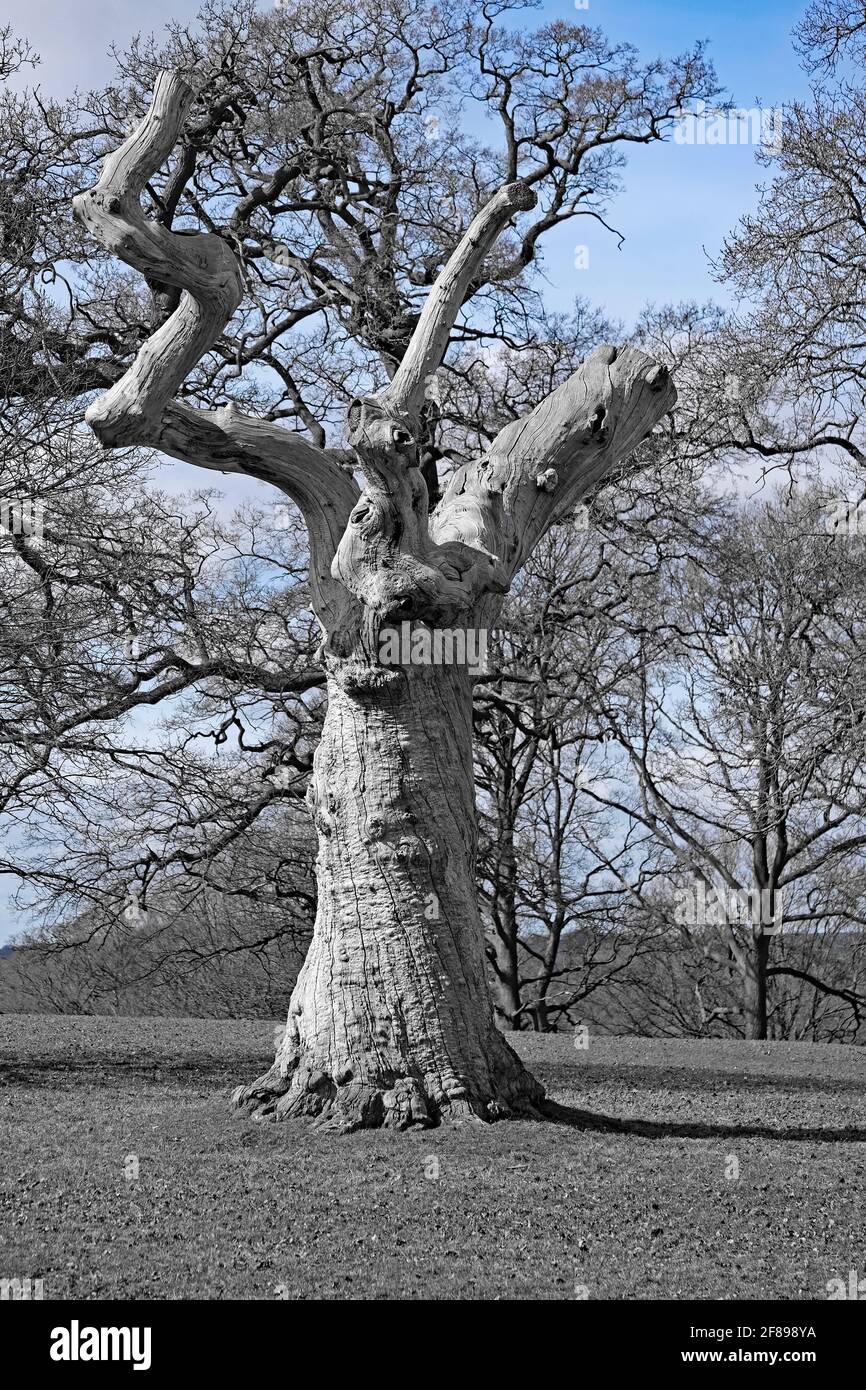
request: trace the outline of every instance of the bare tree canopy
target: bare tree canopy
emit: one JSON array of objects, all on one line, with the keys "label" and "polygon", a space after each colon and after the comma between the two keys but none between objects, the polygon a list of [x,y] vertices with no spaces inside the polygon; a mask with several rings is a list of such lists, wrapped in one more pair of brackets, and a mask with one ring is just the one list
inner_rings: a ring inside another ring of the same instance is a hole
[{"label": "bare tree canopy", "polygon": [[[121,84],[59,108],[8,95],[4,138],[14,202],[38,186],[37,215],[19,232],[1,319],[17,348],[10,394],[23,401],[99,391],[85,418],[108,451],[154,449],[189,463],[270,483],[301,510],[310,543],[310,598],[320,625],[329,703],[308,794],[319,836],[317,925],[273,1070],[236,1097],[260,1115],[314,1114],[336,1126],[429,1124],[447,1118],[533,1112],[542,1093],[492,1024],[476,891],[471,735],[472,674],[462,665],[383,664],[382,635],[403,622],[416,631],[487,632],[514,577],[547,530],[632,453],[676,399],[667,369],[636,348],[597,347],[541,400],[530,397],[485,438],[461,408],[490,343],[526,343],[544,314],[530,278],[544,232],[577,215],[603,217],[628,146],[663,139],[684,102],[715,90],[700,47],[678,59],[641,64],[629,45],[610,45],[598,30],[558,22],[530,34],[513,23],[523,4],[457,5],[444,12],[396,0],[386,5],[289,4],[266,16],[250,5],[206,4],[197,30],[174,25],[166,45],[138,42],[120,63]],[[466,109],[489,111],[500,133],[491,149],[471,135]],[[69,300],[33,292],[38,275],[63,265]],[[223,660],[219,669],[187,673],[265,685],[252,668]],[[45,212],[73,195],[78,232],[59,217],[49,240]],[[449,414],[439,415],[439,373],[453,373]],[[183,666],[177,645],[162,654],[166,676]],[[38,143],[37,167],[13,155]]]}]

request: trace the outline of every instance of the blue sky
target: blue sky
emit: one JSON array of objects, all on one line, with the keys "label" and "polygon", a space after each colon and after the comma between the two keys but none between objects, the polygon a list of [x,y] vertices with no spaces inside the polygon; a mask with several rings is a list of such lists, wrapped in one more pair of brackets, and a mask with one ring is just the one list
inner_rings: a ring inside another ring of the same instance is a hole
[{"label": "blue sky", "polygon": [[[625,191],[611,209],[610,220],[627,237],[623,245],[589,218],[559,230],[546,244],[545,265],[551,304],[566,308],[577,294],[585,295],[628,324],[645,304],[722,296],[711,277],[707,257],[717,253],[724,235],[755,202],[755,183],[767,174],[755,165],[753,149],[746,145],[680,145],[672,143],[633,150],[625,177]],[[613,39],[634,43],[643,58],[680,53],[698,39],[707,39],[722,87],[739,107],[774,106],[806,94],[807,84],[789,37],[805,7],[790,0],[731,0],[589,0],[588,8],[577,9],[573,0],[545,0],[535,20],[567,19],[600,27]],[[43,60],[37,79],[49,94],[60,97],[76,87],[96,86],[113,75],[109,43],[122,47],[137,31],[159,31],[166,20],[191,18],[199,6],[189,0],[87,0],[6,0],[3,17],[34,44]],[[0,886],[0,942],[11,934],[13,921]],[[201,477],[177,464],[178,485],[202,486]],[[588,268],[575,269],[575,245],[588,247]]]},{"label": "blue sky", "polygon": [[[621,250],[615,238],[588,218],[559,230],[546,242],[545,259],[552,301],[568,305],[576,293],[587,295],[605,306],[609,314],[629,322],[648,300],[659,302],[721,295],[708,273],[707,254],[715,255],[726,231],[754,204],[754,183],[765,174],[755,166],[753,149],[747,145],[689,146],[669,144],[631,151],[625,192],[612,209],[612,223],[627,236]],[[589,0],[588,8],[577,9],[573,0],[544,0],[537,19],[566,19],[601,27],[613,39],[632,42],[644,58],[681,52],[697,39],[708,39],[722,86],[739,106],[774,106],[806,92],[807,83],[789,38],[805,7],[790,0],[629,0]],[[196,0],[149,0],[146,6],[127,0],[39,0],[6,0],[4,11],[15,28],[29,37],[43,57],[40,80],[51,94],[61,95],[75,86],[92,86],[111,76],[110,41],[122,46],[136,31],[159,31],[167,18],[190,19],[198,8]],[[589,247],[589,268],[576,271],[574,248],[579,243]]]}]

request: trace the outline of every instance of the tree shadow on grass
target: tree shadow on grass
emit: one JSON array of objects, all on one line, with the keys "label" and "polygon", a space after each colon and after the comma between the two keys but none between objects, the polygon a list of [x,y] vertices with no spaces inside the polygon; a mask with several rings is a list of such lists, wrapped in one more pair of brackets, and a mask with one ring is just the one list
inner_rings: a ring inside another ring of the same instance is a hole
[{"label": "tree shadow on grass", "polygon": [[563,1126],[612,1134],[627,1134],[650,1138],[721,1139],[756,1138],[785,1141],[866,1143],[866,1129],[853,1126],[838,1128],[798,1126],[779,1128],[760,1124],[710,1123],[698,1121],[653,1121],[630,1118],[618,1118],[546,1100],[541,1108],[544,1120]]},{"label": "tree shadow on grass", "polygon": [[[613,1086],[626,1087],[664,1094],[673,1090],[706,1094],[715,1090],[720,1092],[759,1091],[819,1093],[830,1095],[866,1095],[866,1065],[862,1076],[802,1075],[757,1070],[743,1071],[710,1069],[696,1066],[660,1066],[584,1063],[578,1069],[572,1064],[542,1062],[534,1065],[534,1072],[549,1089],[573,1090],[577,1082],[583,1092]],[[866,1063],[866,1049],[851,1048],[851,1052],[862,1051]]]}]

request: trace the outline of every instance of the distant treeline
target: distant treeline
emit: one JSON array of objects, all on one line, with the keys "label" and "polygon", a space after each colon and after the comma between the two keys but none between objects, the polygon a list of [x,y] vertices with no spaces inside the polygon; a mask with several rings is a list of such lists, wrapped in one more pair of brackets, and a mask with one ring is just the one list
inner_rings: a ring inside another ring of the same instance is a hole
[{"label": "distant treeline", "polygon": [[[0,949],[0,1012],[135,1016],[142,1015],[230,1018],[281,1017],[285,1012],[311,933],[311,917],[289,913],[266,920],[252,913],[244,923],[237,914],[229,935],[216,902],[203,911],[173,920],[164,911],[148,914],[147,921],[124,931],[96,932],[81,922],[75,932],[59,932]],[[514,1022],[518,1028],[572,1033],[583,1025],[600,1034],[669,1037],[743,1037],[744,1027],[736,980],[730,971],[689,949],[678,932],[666,926],[655,932],[617,929],[605,934],[605,953],[600,959],[596,931],[572,930],[560,944],[558,981],[543,1004],[530,995]],[[785,934],[777,956],[785,973],[774,978],[767,1034],[773,1039],[864,1044],[866,1036],[858,1000],[849,987],[864,957],[864,932],[861,928],[819,942],[822,989],[815,989],[816,943],[812,933]],[[537,958],[545,939],[530,934],[521,941],[527,959]]]}]

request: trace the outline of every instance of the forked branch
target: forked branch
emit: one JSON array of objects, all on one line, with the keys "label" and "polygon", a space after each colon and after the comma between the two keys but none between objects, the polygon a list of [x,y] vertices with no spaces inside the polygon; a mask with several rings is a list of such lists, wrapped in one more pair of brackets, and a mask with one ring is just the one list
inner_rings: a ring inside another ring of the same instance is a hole
[{"label": "forked branch", "polygon": [[203,467],[239,472],[271,482],[292,497],[302,510],[310,534],[312,600],[329,635],[346,634],[335,650],[349,649],[361,625],[359,603],[371,637],[379,621],[397,615],[444,623],[472,613],[488,594],[495,604],[548,526],[626,458],[676,399],[667,371],[633,348],[602,348],[593,353],[575,374],[525,417],[502,430],[486,455],[458,470],[428,524],[426,490],[417,460],[417,424],[427,381],[442,361],[454,323],[491,248],[512,217],[533,207],[536,195],[519,181],[501,188],[474,217],[429,294],[403,360],[386,389],[351,406],[348,419],[349,438],[367,482],[362,499],[353,478],[335,459],[294,433],[233,409],[199,412],[174,399],[183,380],[220,334],[243,296],[242,270],[230,246],[215,234],[178,234],[145,217],[139,200],[146,183],[168,159],[192,102],[192,91],[178,74],[166,72],[158,80],[151,107],[134,133],[107,162],[97,186],[75,198],[75,213],[104,247],[154,281],[184,291],[172,316],[144,343],[128,372],[87,410],[87,421],[107,446],[145,444]]}]

